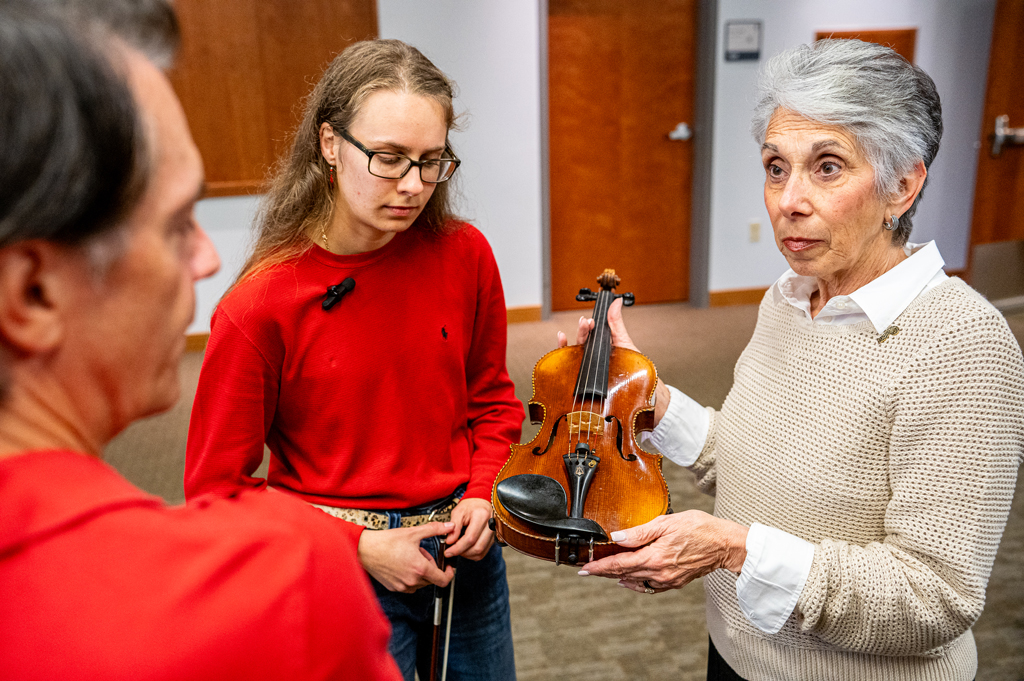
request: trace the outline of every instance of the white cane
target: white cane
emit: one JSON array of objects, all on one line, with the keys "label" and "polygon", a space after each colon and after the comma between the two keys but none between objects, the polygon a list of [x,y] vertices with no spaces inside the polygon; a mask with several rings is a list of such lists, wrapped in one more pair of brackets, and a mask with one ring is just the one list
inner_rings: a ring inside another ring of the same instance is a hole
[{"label": "white cane", "polygon": [[453,571],[453,576],[449,586],[449,599],[445,639],[445,644],[442,665],[441,681],[446,681],[451,629],[453,608],[454,588],[456,573]]}]

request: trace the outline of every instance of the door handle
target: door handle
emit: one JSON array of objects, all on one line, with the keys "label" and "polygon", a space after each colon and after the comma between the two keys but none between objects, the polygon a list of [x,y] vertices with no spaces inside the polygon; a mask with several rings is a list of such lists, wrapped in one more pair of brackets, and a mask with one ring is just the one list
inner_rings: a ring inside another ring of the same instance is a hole
[{"label": "door handle", "polygon": [[689,140],[692,136],[692,131],[689,125],[684,122],[680,122],[673,130],[668,133],[668,139],[675,141],[682,141]]},{"label": "door handle", "polygon": [[1006,143],[1024,145],[1024,127],[1018,128],[1009,128],[1009,115],[996,116],[995,125],[995,132],[993,136],[992,151],[992,156],[999,156],[1003,146]]}]

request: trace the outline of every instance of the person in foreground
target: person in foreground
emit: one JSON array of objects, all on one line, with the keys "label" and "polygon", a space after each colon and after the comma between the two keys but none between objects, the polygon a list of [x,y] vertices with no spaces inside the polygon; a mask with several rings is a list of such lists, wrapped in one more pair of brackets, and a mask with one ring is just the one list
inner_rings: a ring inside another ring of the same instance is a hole
[{"label": "person in foreground", "polygon": [[[887,48],[858,41],[825,40],[782,53],[764,66],[753,127],[766,173],[764,195],[777,244],[791,267],[763,297],[754,335],[736,365],[733,386],[720,412],[703,408],[672,387],[657,386],[654,443],[663,454],[694,471],[701,489],[715,496],[714,516],[690,509],[613,535],[615,542],[637,549],[582,566],[581,573],[611,577],[637,592],[660,593],[704,576],[710,637],[708,679],[846,679],[971,680],[979,665],[971,627],[983,610],[987,582],[1008,514],[1024,447],[1024,369],[1020,349],[1000,313],[962,281],[945,276],[936,244],[908,244],[912,219],[942,132],[939,97],[929,76]],[[608,312],[615,344],[633,348],[617,305]],[[593,323],[583,319],[576,337],[583,340]]]},{"label": "person in foreground", "polygon": [[284,495],[249,495],[173,509],[133,486],[100,460],[105,443],[135,419],[167,409],[179,398],[178,367],[195,302],[194,283],[219,267],[218,254],[192,215],[203,186],[202,164],[168,80],[141,52],[96,26],[74,27],[31,7],[0,7],[0,263],[0,562],[0,665],[4,679],[398,679],[398,671],[387,652],[388,627],[346,537],[326,517]]},{"label": "person in foreground", "polygon": [[[443,571],[433,562],[440,549],[447,558],[460,557],[454,597],[448,678],[497,680],[515,678],[505,565],[489,527],[491,486],[520,432],[524,413],[505,368],[507,318],[499,272],[486,239],[473,227],[453,218],[448,182],[459,165],[447,139],[454,122],[451,81],[419,51],[397,40],[354,43],[334,59],[309,97],[290,157],[283,160],[258,217],[255,248],[235,285],[217,305],[194,403],[186,455],[185,492],[189,500],[269,487],[318,507],[350,538],[392,624],[391,650],[408,681],[418,668],[423,679],[429,666],[435,589],[450,584],[452,565]],[[264,442],[271,452],[267,480],[253,476],[264,456]]]}]

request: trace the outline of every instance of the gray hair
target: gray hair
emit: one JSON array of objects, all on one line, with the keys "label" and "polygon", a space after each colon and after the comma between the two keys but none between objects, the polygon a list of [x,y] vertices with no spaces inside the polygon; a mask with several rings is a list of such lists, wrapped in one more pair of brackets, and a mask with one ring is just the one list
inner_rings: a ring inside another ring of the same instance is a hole
[{"label": "gray hair", "polygon": [[[876,191],[880,197],[890,197],[898,193],[900,180],[921,160],[928,169],[937,154],[942,133],[941,103],[934,82],[922,69],[911,64],[890,48],[857,40],[826,39],[786,51],[770,59],[761,70],[758,85],[758,98],[750,130],[758,143],[763,144],[770,121],[778,109],[786,109],[811,120],[843,128],[855,138],[874,170]],[[912,227],[912,219],[924,188],[915,201],[899,219],[899,227],[892,236],[895,245],[905,245]]]}]

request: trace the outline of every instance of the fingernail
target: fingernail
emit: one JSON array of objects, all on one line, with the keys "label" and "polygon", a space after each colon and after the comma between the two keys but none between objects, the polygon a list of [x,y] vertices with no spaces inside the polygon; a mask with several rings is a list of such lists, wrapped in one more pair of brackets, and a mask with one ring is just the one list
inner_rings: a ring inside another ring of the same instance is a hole
[{"label": "fingernail", "polygon": [[612,541],[617,542],[623,541],[627,539],[626,531],[616,531],[611,533],[610,537],[611,537]]},{"label": "fingernail", "polygon": [[624,588],[628,588],[627,584],[623,581],[619,581],[618,583],[617,581],[617,585]]},{"label": "fingernail", "polygon": [[580,570],[577,574],[581,576],[589,576],[590,574],[589,572],[584,570]]}]

